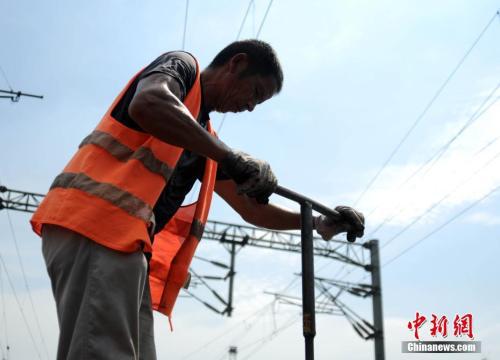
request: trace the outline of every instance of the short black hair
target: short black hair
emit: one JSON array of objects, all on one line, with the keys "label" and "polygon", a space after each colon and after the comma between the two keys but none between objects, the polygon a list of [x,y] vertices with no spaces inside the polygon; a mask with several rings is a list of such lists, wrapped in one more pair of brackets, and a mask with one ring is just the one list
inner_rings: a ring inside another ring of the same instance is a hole
[{"label": "short black hair", "polygon": [[253,75],[257,74],[263,76],[273,76],[276,81],[278,94],[281,90],[283,82],[283,74],[281,66],[274,49],[267,43],[263,41],[255,39],[236,41],[227,46],[217,54],[208,67],[211,68],[215,68],[225,64],[235,55],[239,53],[246,53],[249,59],[249,68],[245,71],[243,75]]}]

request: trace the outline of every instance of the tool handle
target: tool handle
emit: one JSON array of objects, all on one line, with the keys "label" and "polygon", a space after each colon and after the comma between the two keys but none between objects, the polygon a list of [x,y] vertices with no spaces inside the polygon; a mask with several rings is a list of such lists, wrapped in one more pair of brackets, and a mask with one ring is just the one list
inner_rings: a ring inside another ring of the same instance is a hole
[{"label": "tool handle", "polygon": [[[296,202],[300,204],[309,203],[312,205],[312,209],[336,221],[342,221],[344,220],[341,214],[337,211],[326,206],[303,195],[282,186],[278,185],[274,193],[281,196]],[[350,242],[354,242],[357,236],[353,233],[347,233],[347,240]]]}]

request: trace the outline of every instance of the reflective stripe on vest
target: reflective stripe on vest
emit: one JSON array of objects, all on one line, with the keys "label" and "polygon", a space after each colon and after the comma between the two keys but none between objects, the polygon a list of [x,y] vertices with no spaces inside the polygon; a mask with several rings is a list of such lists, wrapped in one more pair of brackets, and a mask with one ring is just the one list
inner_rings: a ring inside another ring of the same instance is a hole
[{"label": "reflective stripe on vest", "polygon": [[109,134],[95,129],[91,134],[86,137],[80,144],[80,148],[86,145],[90,144],[98,146],[106,150],[118,160],[124,162],[125,162],[131,159],[135,159],[141,162],[143,166],[152,172],[161,175],[167,182],[174,170],[157,158],[151,150],[145,147],[141,147],[134,151]]},{"label": "reflective stripe on vest", "polygon": [[58,175],[52,184],[50,189],[59,188],[69,189],[67,188],[77,189],[89,194],[100,198],[107,201],[131,215],[140,219],[146,222],[150,221],[153,209],[147,204],[140,199],[129,193],[111,184],[97,182],[89,177],[82,173],[63,173]]}]

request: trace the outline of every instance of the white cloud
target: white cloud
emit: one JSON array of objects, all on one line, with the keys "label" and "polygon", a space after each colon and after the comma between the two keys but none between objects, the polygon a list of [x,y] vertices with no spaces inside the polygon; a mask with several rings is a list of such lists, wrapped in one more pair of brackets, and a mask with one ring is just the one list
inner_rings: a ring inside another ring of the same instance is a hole
[{"label": "white cloud", "polygon": [[[500,140],[495,140],[500,132],[500,102],[497,102],[480,118],[465,131],[457,139],[436,163],[431,162],[425,167],[404,186],[399,186],[409,177],[424,165],[427,159],[444,145],[463,126],[470,116],[470,111],[454,121],[445,124],[427,139],[422,139],[420,148],[415,150],[416,154],[424,153],[429,155],[420,161],[409,161],[405,164],[388,166],[360,204],[369,214],[370,225],[373,226],[389,217],[391,225],[405,225],[424,213],[436,202],[441,203],[421,220],[426,223],[433,222],[444,212],[479,199],[500,184]],[[433,144],[430,149],[428,144]],[[486,144],[491,144],[485,149]]]},{"label": "white cloud", "polygon": [[465,218],[465,221],[470,223],[483,225],[490,226],[500,225],[500,215],[488,213],[486,212],[476,212],[472,214]]}]

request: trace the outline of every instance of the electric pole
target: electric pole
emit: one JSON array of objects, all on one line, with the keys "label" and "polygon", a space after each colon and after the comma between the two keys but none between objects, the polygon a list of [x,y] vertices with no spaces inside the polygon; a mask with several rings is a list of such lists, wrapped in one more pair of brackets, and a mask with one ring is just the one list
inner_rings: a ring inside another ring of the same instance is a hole
[{"label": "electric pole", "polygon": [[375,360],[384,360],[385,358],[383,324],[382,296],[381,289],[380,257],[379,254],[379,244],[378,240],[372,240],[364,245],[369,248],[371,257],[371,264],[370,268],[372,281],[373,303],[373,317],[375,330],[374,334],[375,354]]},{"label": "electric pole", "polygon": [[229,360],[237,360],[237,347],[235,346],[230,346],[229,349]]}]

